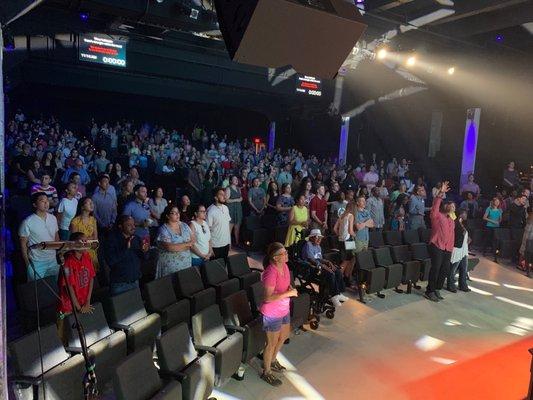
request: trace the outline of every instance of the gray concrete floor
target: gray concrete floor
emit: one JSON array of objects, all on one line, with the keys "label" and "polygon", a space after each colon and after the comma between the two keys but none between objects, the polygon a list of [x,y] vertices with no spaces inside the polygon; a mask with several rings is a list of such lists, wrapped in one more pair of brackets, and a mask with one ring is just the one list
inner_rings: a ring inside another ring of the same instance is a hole
[{"label": "gray concrete floor", "polygon": [[[385,299],[369,296],[370,302],[366,305],[356,301],[354,296],[338,310],[333,320],[323,319],[318,330],[305,332],[293,337],[290,344],[283,347],[279,360],[289,371],[282,376],[283,386],[274,389],[259,379],[258,372],[261,368],[259,360],[254,360],[247,370],[243,382],[233,380],[212,394],[218,399],[285,399],[409,399],[409,385],[461,362],[473,359],[501,347],[529,338],[533,340],[533,281],[512,266],[500,265],[483,258],[471,276],[473,281],[469,283],[474,292],[453,294],[443,290],[444,301],[436,304],[423,299],[421,291],[416,290],[410,295],[387,291]],[[528,383],[524,382],[525,396]],[[472,399],[478,398],[472,393]]]}]

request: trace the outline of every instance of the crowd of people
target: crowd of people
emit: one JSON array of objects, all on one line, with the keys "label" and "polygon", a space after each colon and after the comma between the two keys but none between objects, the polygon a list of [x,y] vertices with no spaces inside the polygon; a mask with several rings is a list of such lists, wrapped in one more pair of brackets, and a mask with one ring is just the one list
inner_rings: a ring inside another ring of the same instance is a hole
[{"label": "crowd of people", "polygon": [[[271,245],[267,252],[269,262],[263,278],[266,288],[266,304],[262,307],[267,331],[278,333],[269,338],[265,360],[273,360],[287,333],[280,328],[287,326],[286,301],[297,293],[288,285],[285,269],[287,249],[309,234],[302,256],[311,263],[319,263],[328,275],[334,305],[339,306],[348,299],[342,292],[354,286],[355,253],[368,248],[369,230],[402,230],[432,227],[431,246],[432,266],[425,297],[433,301],[443,300],[440,292],[446,280],[448,290],[455,292],[455,271],[460,271],[459,289],[467,292],[466,261],[470,241],[466,219],[483,218],[487,234],[487,247],[493,244],[494,229],[505,223],[511,227],[526,228],[519,256],[523,259],[527,242],[533,240],[533,215],[526,213],[530,206],[531,187],[521,187],[512,162],[504,172],[504,188],[494,195],[486,208],[474,174],[452,197],[449,182],[439,182],[431,188],[409,160],[392,158],[388,161],[360,154],[354,166],[305,154],[293,149],[268,151],[264,148],[257,149],[249,139],[231,139],[197,126],[188,134],[158,126],[137,126],[131,121],[99,124],[93,120],[85,135],[75,134],[53,117],[27,118],[20,109],[7,125],[6,136],[7,176],[11,199],[31,196],[32,213],[19,223],[18,233],[23,264],[29,280],[58,275],[58,266],[55,251],[28,247],[39,242],[65,240],[100,240],[100,247],[84,253],[75,252],[64,261],[68,271],[81,279],[60,279],[60,285],[70,282],[81,296],[74,306],[81,312],[89,312],[93,277],[107,271],[111,296],[139,286],[142,262],[157,253],[155,277],[159,278],[214,258],[227,258],[231,247],[242,248],[241,226],[246,216],[258,216],[275,225],[288,227],[285,242]],[[322,259],[320,241],[325,234],[336,235],[340,244],[342,262],[338,267]],[[271,384],[279,383],[267,367],[263,378]],[[269,303],[283,300],[277,307]],[[59,310],[69,312],[64,305]]]}]

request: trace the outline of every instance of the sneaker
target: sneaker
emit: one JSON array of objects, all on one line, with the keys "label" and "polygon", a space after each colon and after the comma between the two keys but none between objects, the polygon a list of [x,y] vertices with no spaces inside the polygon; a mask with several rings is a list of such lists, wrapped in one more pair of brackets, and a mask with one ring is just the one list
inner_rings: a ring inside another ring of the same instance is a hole
[{"label": "sneaker", "polygon": [[343,305],[342,304],[339,299],[338,296],[335,296],[331,298],[332,303],[335,307],[339,307]]},{"label": "sneaker", "polygon": [[349,298],[341,293],[341,294],[338,295],[338,297],[339,301],[344,302],[349,300]]},{"label": "sneaker", "polygon": [[278,362],[280,361],[275,360],[275,361],[271,363],[271,369],[276,372],[282,372],[286,371],[286,368],[282,365]]},{"label": "sneaker", "polygon": [[441,296],[440,291],[436,290],[435,293],[436,297],[440,300],[442,300],[445,298]]},{"label": "sneaker", "polygon": [[427,299],[434,302],[439,302],[439,300],[435,293],[431,292],[432,293],[425,293],[424,296]]},{"label": "sneaker", "polygon": [[282,385],[282,381],[274,375],[271,373],[262,373],[260,377],[263,380],[269,384],[276,387]]}]

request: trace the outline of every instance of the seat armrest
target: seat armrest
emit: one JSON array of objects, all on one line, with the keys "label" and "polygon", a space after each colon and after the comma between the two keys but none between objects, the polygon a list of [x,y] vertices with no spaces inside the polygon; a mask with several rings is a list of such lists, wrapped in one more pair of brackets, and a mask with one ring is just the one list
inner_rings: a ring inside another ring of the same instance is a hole
[{"label": "seat armrest", "polygon": [[127,331],[129,330],[129,326],[127,325],[117,323],[113,323],[109,324],[109,327],[115,330]]},{"label": "seat armrest", "polygon": [[263,270],[256,268],[250,268],[251,271],[253,271],[261,273],[263,272]]},{"label": "seat armrest", "polygon": [[82,349],[79,347],[68,347],[69,346],[65,347],[65,349],[68,353],[72,353],[77,354],[82,353]]},{"label": "seat armrest", "polygon": [[236,332],[245,333],[246,331],[247,330],[243,327],[232,325],[224,325],[227,330],[231,332]]},{"label": "seat armrest", "polygon": [[375,266],[378,267],[386,268],[387,266],[388,265],[378,264],[376,262]]},{"label": "seat armrest", "polygon": [[359,267],[358,270],[367,271],[371,271],[376,268],[361,267]]},{"label": "seat armrest", "polygon": [[216,354],[218,350],[214,347],[199,345],[194,345],[194,346],[196,350],[200,350],[214,354]]},{"label": "seat armrest", "polygon": [[11,377],[8,379],[14,383],[32,385],[38,385],[42,382],[42,378],[41,376],[37,377],[26,376],[22,375],[16,375]]},{"label": "seat armrest", "polygon": [[172,371],[165,371],[159,370],[159,374],[161,378],[166,379],[170,379],[177,380],[181,382],[188,377],[187,376],[187,375],[178,371],[170,372]]}]

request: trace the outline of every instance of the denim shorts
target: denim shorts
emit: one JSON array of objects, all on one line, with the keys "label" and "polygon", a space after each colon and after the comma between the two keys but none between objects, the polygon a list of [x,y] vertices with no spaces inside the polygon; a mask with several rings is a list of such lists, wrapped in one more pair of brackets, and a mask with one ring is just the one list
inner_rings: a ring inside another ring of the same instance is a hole
[{"label": "denim shorts", "polygon": [[282,325],[291,323],[290,322],[290,311],[289,313],[283,317],[270,317],[263,315],[263,331],[268,332],[276,332],[280,331]]}]

